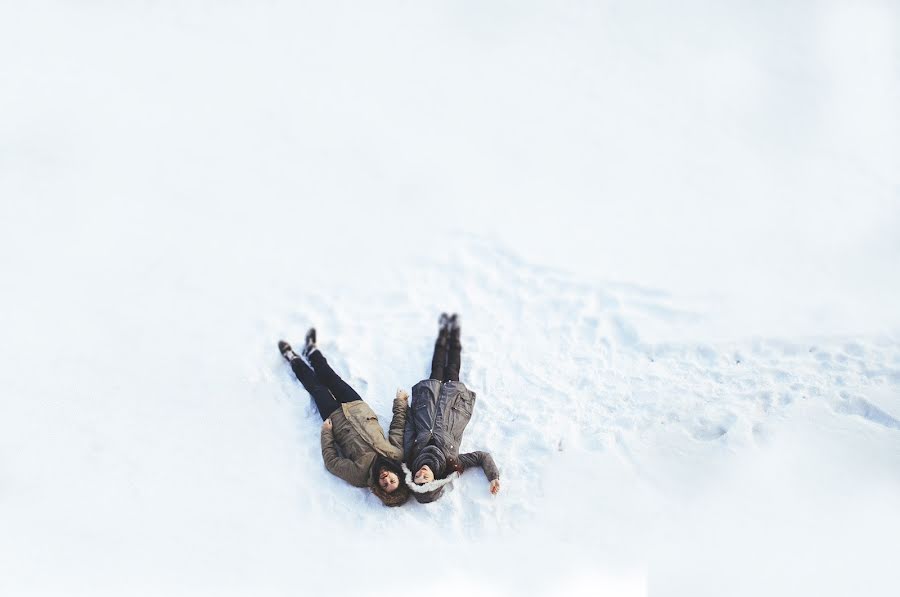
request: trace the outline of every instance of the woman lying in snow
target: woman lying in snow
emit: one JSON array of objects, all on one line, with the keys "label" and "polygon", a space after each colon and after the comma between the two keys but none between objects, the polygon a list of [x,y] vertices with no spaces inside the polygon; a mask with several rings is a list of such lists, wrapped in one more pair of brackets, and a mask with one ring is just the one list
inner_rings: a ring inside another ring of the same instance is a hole
[{"label": "woman lying in snow", "polygon": [[456,313],[451,318],[442,313],[438,338],[435,344],[430,378],[419,382],[412,389],[412,403],[407,417],[403,441],[405,483],[419,502],[426,503],[440,499],[445,487],[468,467],[481,466],[490,483],[490,494],[496,494],[500,489],[499,472],[490,453],[480,451],[459,455],[459,448],[464,430],[472,415],[476,397],[459,379],[461,359],[460,326]]},{"label": "woman lying in snow", "polygon": [[[402,472],[400,461],[402,454],[401,443],[407,411],[407,393],[399,389],[393,404],[393,415],[387,440],[375,414],[356,392],[333,371],[316,345],[316,329],[310,329],[306,337],[306,344],[302,352],[312,366],[312,369],[295,353],[286,341],[279,341],[278,348],[304,387],[311,395],[323,420],[321,435],[322,456],[327,470],[356,487],[367,487],[387,506],[400,506],[409,498],[409,489],[401,482]],[[335,448],[336,444],[341,454]]]}]

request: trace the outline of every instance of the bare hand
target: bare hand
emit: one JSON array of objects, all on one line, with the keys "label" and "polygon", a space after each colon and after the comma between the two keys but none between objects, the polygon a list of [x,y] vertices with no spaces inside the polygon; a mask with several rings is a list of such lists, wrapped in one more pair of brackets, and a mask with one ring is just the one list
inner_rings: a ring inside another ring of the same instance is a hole
[{"label": "bare hand", "polygon": [[407,401],[409,397],[409,396],[405,389],[399,387],[396,393],[396,397],[405,401]]},{"label": "bare hand", "polygon": [[496,479],[490,482],[490,492],[492,495],[496,495],[500,490],[500,484],[499,479]]},{"label": "bare hand", "polygon": [[326,430],[331,431],[333,427],[332,420],[329,418],[324,421],[322,426],[323,430]]}]

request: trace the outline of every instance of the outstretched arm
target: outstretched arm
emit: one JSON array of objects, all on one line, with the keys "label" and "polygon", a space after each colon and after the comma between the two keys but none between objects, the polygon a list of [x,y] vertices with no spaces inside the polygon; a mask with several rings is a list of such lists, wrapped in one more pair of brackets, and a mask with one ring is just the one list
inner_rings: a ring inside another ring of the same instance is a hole
[{"label": "outstretched arm", "polygon": [[367,471],[348,458],[340,456],[335,448],[331,420],[327,418],[322,427],[321,434],[321,449],[324,463],[327,470],[338,477],[355,486],[360,487],[366,487]]},{"label": "outstretched arm", "polygon": [[499,490],[499,470],[494,461],[490,453],[482,451],[478,451],[459,455],[459,462],[462,466],[465,469],[477,466],[481,467],[485,475],[490,482],[490,490],[492,494],[496,494]]},{"label": "outstretched arm", "polygon": [[389,443],[403,451],[403,442],[407,416],[408,406],[408,395],[406,391],[402,389],[398,389],[392,407],[393,417],[390,424],[388,437]]}]

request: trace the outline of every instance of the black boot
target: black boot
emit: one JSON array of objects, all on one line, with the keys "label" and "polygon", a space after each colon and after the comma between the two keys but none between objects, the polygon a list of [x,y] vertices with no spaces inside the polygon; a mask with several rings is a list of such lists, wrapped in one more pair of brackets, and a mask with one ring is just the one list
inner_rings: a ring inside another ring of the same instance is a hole
[{"label": "black boot", "polygon": [[448,329],[452,335],[459,336],[461,329],[461,324],[460,319],[457,313],[453,313],[448,319]]},{"label": "black boot", "polygon": [[289,362],[296,358],[298,356],[293,350],[290,344],[283,340],[279,340],[278,345],[279,350],[284,358]]},{"label": "black boot", "polygon": [[314,351],[317,350],[316,341],[316,332],[315,328],[310,328],[306,335],[305,340],[305,345],[303,351],[303,355],[307,357]]},{"label": "black boot", "polygon": [[450,316],[445,312],[440,314],[439,321],[439,333],[449,332]]}]

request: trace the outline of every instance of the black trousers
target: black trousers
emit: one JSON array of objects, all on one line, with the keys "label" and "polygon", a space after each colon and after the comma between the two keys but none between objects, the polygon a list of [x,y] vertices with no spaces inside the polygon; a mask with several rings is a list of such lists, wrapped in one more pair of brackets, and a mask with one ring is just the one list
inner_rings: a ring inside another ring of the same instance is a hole
[{"label": "black trousers", "polygon": [[442,330],[439,335],[435,344],[430,379],[436,379],[444,382],[449,381],[459,381],[460,377],[461,359],[461,344],[458,330],[449,334]]},{"label": "black trousers", "polygon": [[292,369],[300,382],[312,397],[323,420],[327,419],[343,403],[353,402],[361,399],[357,392],[345,382],[339,376],[330,366],[324,356],[318,349],[308,356],[312,369],[299,357],[294,359],[290,362]]}]

